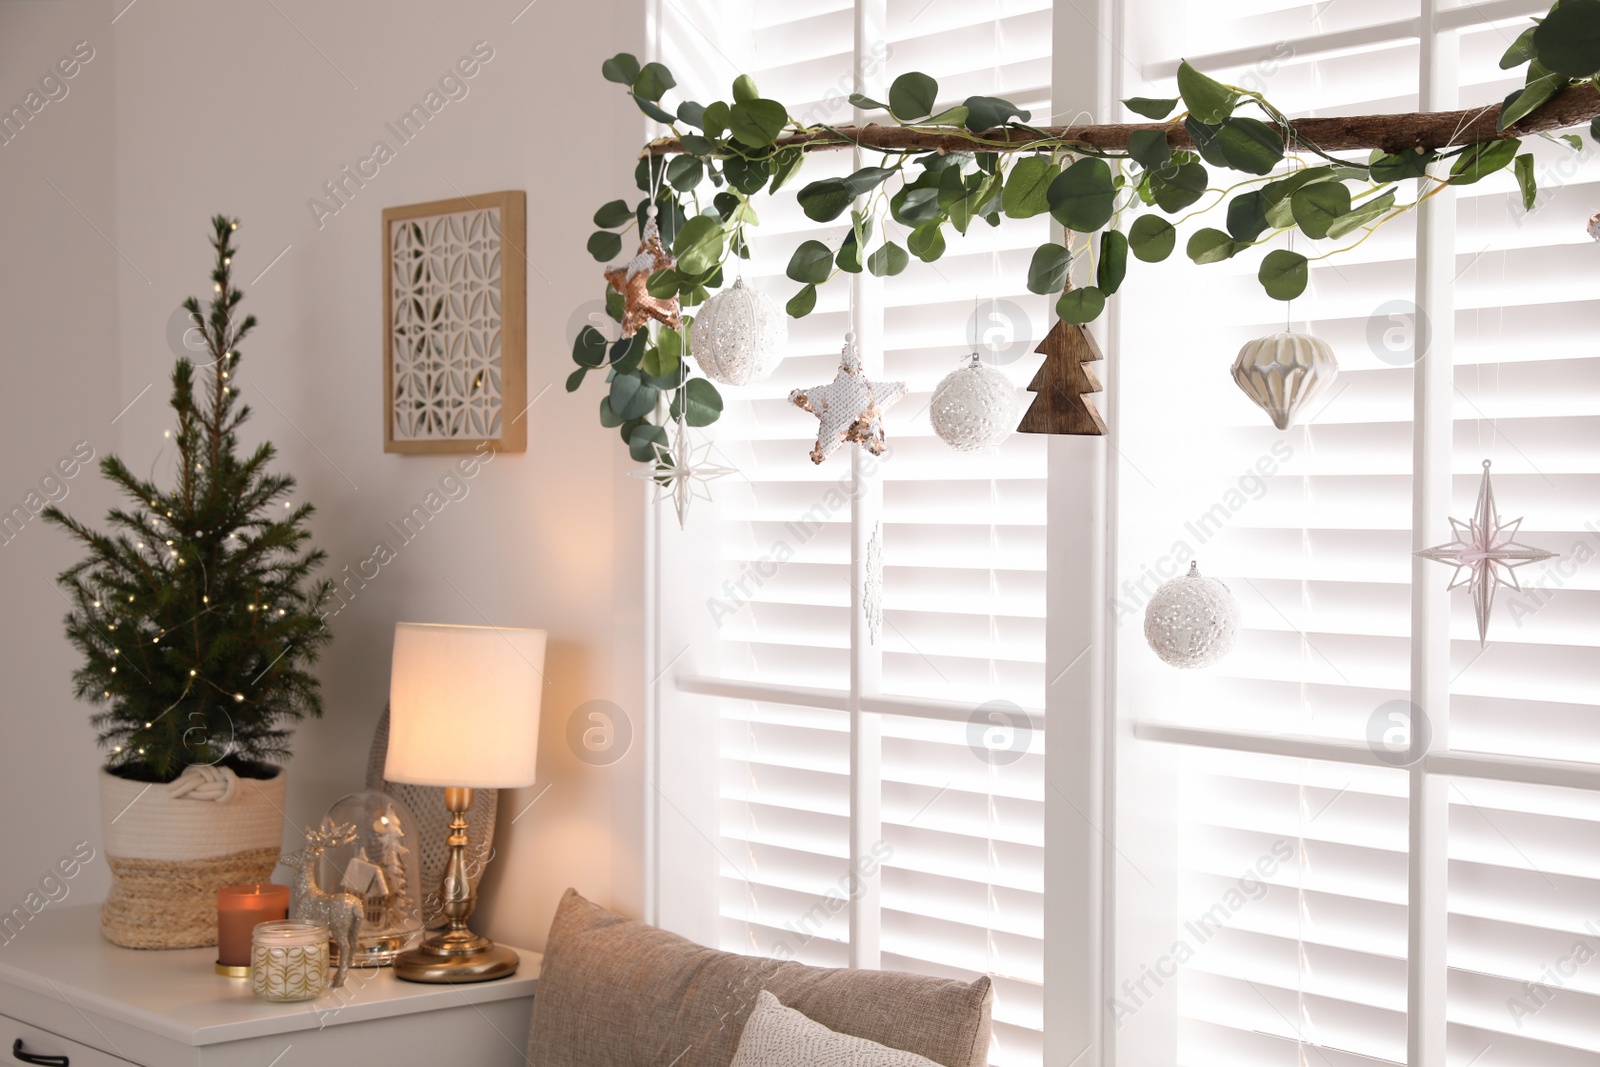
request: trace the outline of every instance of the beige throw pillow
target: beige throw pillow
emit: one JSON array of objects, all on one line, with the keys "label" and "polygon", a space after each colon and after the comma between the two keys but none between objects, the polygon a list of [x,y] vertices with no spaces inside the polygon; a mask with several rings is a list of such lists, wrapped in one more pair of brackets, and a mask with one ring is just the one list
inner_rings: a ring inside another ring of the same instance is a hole
[{"label": "beige throw pillow", "polygon": [[836,1032],[783,1004],[770,992],[762,990],[746,1023],[730,1067],[938,1067],[930,1059],[868,1040]]}]

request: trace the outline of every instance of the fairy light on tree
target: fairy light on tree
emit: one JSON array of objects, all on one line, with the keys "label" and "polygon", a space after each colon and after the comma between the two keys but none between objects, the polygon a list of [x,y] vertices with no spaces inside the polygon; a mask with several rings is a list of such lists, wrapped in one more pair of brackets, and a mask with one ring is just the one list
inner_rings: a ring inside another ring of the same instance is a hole
[{"label": "fairy light on tree", "polygon": [[[66,618],[67,634],[85,661],[73,676],[79,698],[97,698],[100,710],[91,717],[114,774],[139,781],[168,782],[193,764],[221,764],[246,777],[265,777],[267,765],[288,757],[289,724],[323,711],[317,679],[307,671],[330,636],[319,615],[333,583],[310,578],[326,554],[309,546],[311,504],[289,505],[295,479],[268,471],[276,450],[267,442],[242,455],[237,433],[250,414],[234,384],[241,361],[238,345],[257,324],[253,316],[235,317],[243,293],[230,282],[235,222],[219,215],[213,221],[213,297],[205,310],[194,297],[184,302],[213,359],[199,374],[189,358],[179,358],[171,378],[175,427],[163,432],[177,447],[170,490],[136,476],[114,455],[102,460],[101,473],[127,495],[133,506],[111,510],[105,532],[94,530],[52,506],[42,514],[86,548],[89,556],[59,576],[75,605]],[[283,605],[275,614],[253,610],[263,601]]]}]

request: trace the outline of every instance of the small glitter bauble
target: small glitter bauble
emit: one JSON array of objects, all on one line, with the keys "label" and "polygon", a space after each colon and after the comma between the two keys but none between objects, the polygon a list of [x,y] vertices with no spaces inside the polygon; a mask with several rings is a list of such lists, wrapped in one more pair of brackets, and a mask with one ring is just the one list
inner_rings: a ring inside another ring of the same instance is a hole
[{"label": "small glitter bauble", "polygon": [[963,452],[976,452],[994,448],[1007,438],[1015,427],[1020,403],[1016,388],[1004,374],[983,364],[975,354],[968,363],[947,375],[935,388],[930,405],[930,420],[937,436],[953,449]]},{"label": "small glitter bauble", "polygon": [[744,385],[767,379],[782,360],[787,338],[787,318],[763,292],[744,286],[742,278],[737,278],[729,288],[711,297],[694,320],[691,330],[691,354],[706,377],[719,384]]},{"label": "small glitter bauble", "polygon": [[1240,624],[1239,609],[1227,587],[1219,581],[1201,576],[1193,560],[1188,575],[1170,580],[1158,588],[1146,608],[1144,630],[1147,643],[1163,661],[1178,668],[1197,668],[1212,665],[1233,648]]}]

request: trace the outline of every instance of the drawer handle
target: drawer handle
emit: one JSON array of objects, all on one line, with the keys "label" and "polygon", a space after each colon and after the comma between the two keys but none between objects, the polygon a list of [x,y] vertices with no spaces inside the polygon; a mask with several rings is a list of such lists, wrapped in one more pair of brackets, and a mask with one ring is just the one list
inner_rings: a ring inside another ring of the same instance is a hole
[{"label": "drawer handle", "polygon": [[12,1051],[13,1058],[24,1063],[39,1065],[43,1067],[69,1067],[69,1058],[64,1055],[43,1055],[33,1054],[25,1051],[23,1039],[19,1037],[15,1040]]}]

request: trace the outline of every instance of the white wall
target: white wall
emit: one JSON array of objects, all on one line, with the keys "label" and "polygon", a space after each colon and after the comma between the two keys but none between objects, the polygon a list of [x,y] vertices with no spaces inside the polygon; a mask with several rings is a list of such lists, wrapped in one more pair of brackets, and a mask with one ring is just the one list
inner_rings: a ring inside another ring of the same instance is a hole
[{"label": "white wall", "polygon": [[[153,382],[108,438],[138,470],[163,456],[169,316],[186,294],[206,296],[208,216],[220,212],[241,218],[236,275],[261,326],[245,346],[239,384],[256,413],[246,438],[272,440],[318,512],[313,529],[339,578],[387,540],[399,553],[332,622],[334,639],[320,667],[328,715],[298,730],[290,773],[290,819],[313,823],[337,796],[361,787],[372,728],[385,702],[392,625],[397,620],[544,626],[551,634],[537,786],[502,797],[498,850],[479,910],[491,937],[540,947],[558,894],[568,885],[635,915],[642,910],[643,490],[614,434],[595,423],[596,387],[566,395],[568,317],[604,284],[583,246],[596,205],[631,192],[631,159],[644,129],[634,106],[598,76],[599,60],[620,49],[642,52],[644,0],[546,0],[444,5],[421,2],[227,4],[142,0],[108,25],[125,0],[82,7],[108,45],[79,81],[114,84],[115,102],[61,150],[68,166],[81,155],[100,165],[94,216],[127,263],[43,191],[33,191],[20,258],[56,262],[27,303],[7,288],[6,376],[33,360],[65,310],[93,306],[72,324],[88,371],[104,376],[92,393],[34,389],[30,433],[7,425],[0,484],[13,495],[67,443],[62,428],[112,412]],[[400,547],[384,525],[419,504],[453,460],[382,452],[380,212],[386,206],[504,189],[528,191],[529,397],[551,387],[530,410],[527,454],[499,456],[409,544]],[[94,751],[84,717],[65,694],[70,660],[43,582],[23,578],[1,549],[5,587],[37,585],[8,612],[8,629],[23,623],[28,649],[5,663],[28,687],[15,717],[40,739],[0,750],[0,779],[12,812],[33,786],[63,780],[78,819],[91,810]],[[1,94],[21,91],[13,72],[43,65],[72,36],[66,11],[0,7]],[[609,768],[582,763],[566,743],[570,712],[589,699],[614,700],[635,722],[635,751]],[[412,142],[403,145],[386,129],[481,40],[494,54]],[[0,884],[12,897],[25,890],[9,854],[20,851],[22,872],[49,862],[66,830],[52,814],[44,829],[5,827],[7,860]],[[336,214],[316,219],[307,202],[383,138],[397,152]],[[53,118],[92,122],[76,92]],[[61,279],[91,252],[97,273],[77,267],[71,305]],[[56,543],[49,568],[70,556]]]}]

